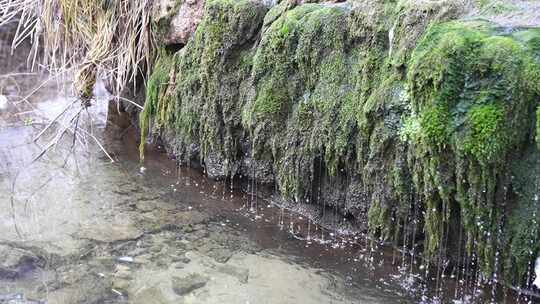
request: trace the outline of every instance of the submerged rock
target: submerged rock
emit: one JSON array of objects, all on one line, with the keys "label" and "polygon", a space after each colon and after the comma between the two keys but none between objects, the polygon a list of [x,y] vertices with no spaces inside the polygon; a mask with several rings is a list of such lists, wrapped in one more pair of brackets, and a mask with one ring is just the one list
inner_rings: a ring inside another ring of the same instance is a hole
[{"label": "submerged rock", "polygon": [[6,245],[0,245],[0,279],[14,279],[19,277],[37,268],[42,260],[31,252],[22,249],[16,248]]},{"label": "submerged rock", "polygon": [[23,294],[0,294],[0,304],[44,304],[47,303],[43,301],[33,300],[27,299]]},{"label": "submerged rock", "polygon": [[240,283],[244,284],[248,283],[249,275],[249,269],[235,266],[227,264],[222,264],[224,265],[217,265],[216,268],[217,271],[234,277],[237,278]]},{"label": "submerged rock", "polygon": [[183,277],[172,277],[172,288],[176,294],[182,296],[187,294],[197,289],[204,287],[209,280],[209,278],[205,276],[196,273],[192,273],[187,276]]},{"label": "submerged rock", "polygon": [[82,228],[79,234],[79,238],[109,243],[121,241],[134,240],[139,238],[143,235],[143,231],[139,229],[132,223],[128,220],[124,218],[124,221],[120,221],[113,224],[107,223],[101,223],[94,225],[88,225]]},{"label": "submerged rock", "polygon": [[133,302],[133,303],[138,304],[165,304],[170,303],[164,295],[160,288],[156,287],[147,287],[137,292],[134,297]]}]

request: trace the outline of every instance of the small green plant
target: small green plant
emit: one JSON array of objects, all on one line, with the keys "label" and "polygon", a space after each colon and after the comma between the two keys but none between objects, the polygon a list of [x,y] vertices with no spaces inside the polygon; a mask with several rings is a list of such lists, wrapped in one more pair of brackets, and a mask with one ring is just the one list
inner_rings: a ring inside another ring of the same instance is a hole
[{"label": "small green plant", "polygon": [[280,31],[283,36],[284,37],[288,36],[290,32],[289,24],[285,23],[284,23]]}]

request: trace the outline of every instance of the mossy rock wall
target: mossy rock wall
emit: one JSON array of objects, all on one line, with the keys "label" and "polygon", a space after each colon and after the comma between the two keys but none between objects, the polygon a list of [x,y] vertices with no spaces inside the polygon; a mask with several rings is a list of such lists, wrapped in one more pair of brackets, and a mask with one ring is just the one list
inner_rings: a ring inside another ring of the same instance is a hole
[{"label": "mossy rock wall", "polygon": [[[261,183],[275,182],[281,195],[291,200],[333,207],[382,240],[420,240],[426,258],[462,256],[456,248],[462,248],[465,255],[474,257],[487,279],[500,272],[513,284],[520,284],[531,260],[540,254],[539,204],[537,195],[540,185],[539,151],[535,142],[539,136],[540,66],[540,31],[536,29],[508,29],[480,20],[459,20],[462,5],[455,1],[350,1],[342,3],[309,3],[298,5],[286,0],[271,8],[255,1],[208,0],[200,26],[186,46],[177,52],[161,51],[147,87],[147,100],[141,116],[143,140],[149,130],[165,139],[169,149],[184,161],[198,160],[211,177],[247,176]],[[412,221],[419,229],[410,229]]]}]

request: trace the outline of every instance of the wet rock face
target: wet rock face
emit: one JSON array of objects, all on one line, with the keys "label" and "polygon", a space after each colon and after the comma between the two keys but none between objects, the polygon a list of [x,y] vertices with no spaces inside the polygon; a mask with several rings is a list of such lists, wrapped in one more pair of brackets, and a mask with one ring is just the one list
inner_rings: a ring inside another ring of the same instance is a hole
[{"label": "wet rock face", "polygon": [[[474,245],[479,253],[479,264],[486,274],[504,268],[523,276],[529,247],[524,240],[533,240],[532,252],[540,251],[539,231],[518,224],[533,221],[532,214],[540,214],[540,210],[528,185],[535,184],[533,177],[519,168],[537,158],[538,152],[524,147],[534,147],[540,113],[536,114],[540,92],[540,32],[536,29],[504,29],[491,22],[458,19],[466,14],[467,1],[346,1],[342,3],[311,1],[282,1],[271,7],[251,1],[207,0],[199,27],[179,52],[162,51],[148,85],[145,109],[141,116],[143,136],[152,124],[154,133],[166,136],[169,145],[182,162],[199,161],[212,178],[244,175],[261,183],[275,182],[279,191],[285,198],[297,203],[312,203],[337,210],[345,217],[352,217],[364,229],[382,239],[425,239],[422,244],[427,255],[435,255],[442,246],[449,251]],[[504,265],[494,265],[496,248],[507,248]],[[461,240],[444,236],[456,229],[463,229],[467,237]],[[496,227],[507,219],[516,226]]]},{"label": "wet rock face", "polygon": [[[369,88],[388,53],[388,42],[385,30],[390,31],[389,24],[383,23],[384,18],[395,18],[394,53],[403,56],[404,50],[409,49],[427,26],[427,20],[445,20],[459,13],[459,5],[448,3],[414,5],[411,1],[391,14],[385,6],[378,2],[363,4],[334,1],[284,1],[273,7],[259,1],[221,1],[206,1],[204,16],[196,32],[183,49],[175,54],[162,52],[149,82],[146,107],[141,119],[145,125],[159,112],[152,124],[165,141],[168,148],[185,164],[197,159],[211,178],[223,179],[229,176],[247,177],[263,184],[276,182],[285,197],[301,200],[309,198],[311,202],[339,209],[343,214],[354,215],[359,222],[366,223],[370,200],[374,195],[380,202],[392,198],[393,186],[388,183],[388,172],[395,164],[404,162],[403,144],[396,152],[391,150],[405,105],[395,100],[401,88],[395,88],[386,109],[367,102],[363,92],[379,92],[388,88]],[[353,170],[355,153],[365,164],[365,171]],[[387,76],[401,77],[398,71],[390,70]],[[358,122],[362,122],[362,129],[374,135],[359,133]],[[366,115],[356,112],[366,102]],[[163,83],[176,83],[162,91]],[[402,31],[414,37],[398,36]],[[376,119],[383,119],[382,123],[374,124]],[[358,42],[367,40],[366,45]]]}]

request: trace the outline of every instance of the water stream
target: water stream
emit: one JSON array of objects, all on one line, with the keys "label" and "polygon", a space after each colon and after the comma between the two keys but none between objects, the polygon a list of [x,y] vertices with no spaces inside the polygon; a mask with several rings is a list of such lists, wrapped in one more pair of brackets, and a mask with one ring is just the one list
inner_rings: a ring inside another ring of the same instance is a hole
[{"label": "water stream", "polygon": [[[175,162],[157,149],[149,149],[143,168],[139,162],[136,133],[125,113],[117,113],[115,107],[109,107],[109,96],[101,85],[96,91],[98,97],[88,112],[81,113],[80,126],[95,136],[115,161],[111,162],[90,136],[74,138],[68,131],[51,150],[36,159],[66,121],[57,124],[36,141],[35,137],[74,100],[68,97],[69,87],[59,80],[40,75],[13,75],[0,80],[0,95],[7,97],[7,105],[0,110],[0,303],[312,303],[462,303],[483,301],[481,294],[476,300],[454,294],[455,287],[449,283],[442,295],[432,291],[434,283],[403,266],[412,259],[395,250],[378,246],[356,234],[338,235],[299,214],[273,204],[274,198],[251,193],[254,185],[208,180],[200,170],[176,167]],[[70,119],[75,106],[63,115]],[[520,302],[513,299],[506,303]]]}]

